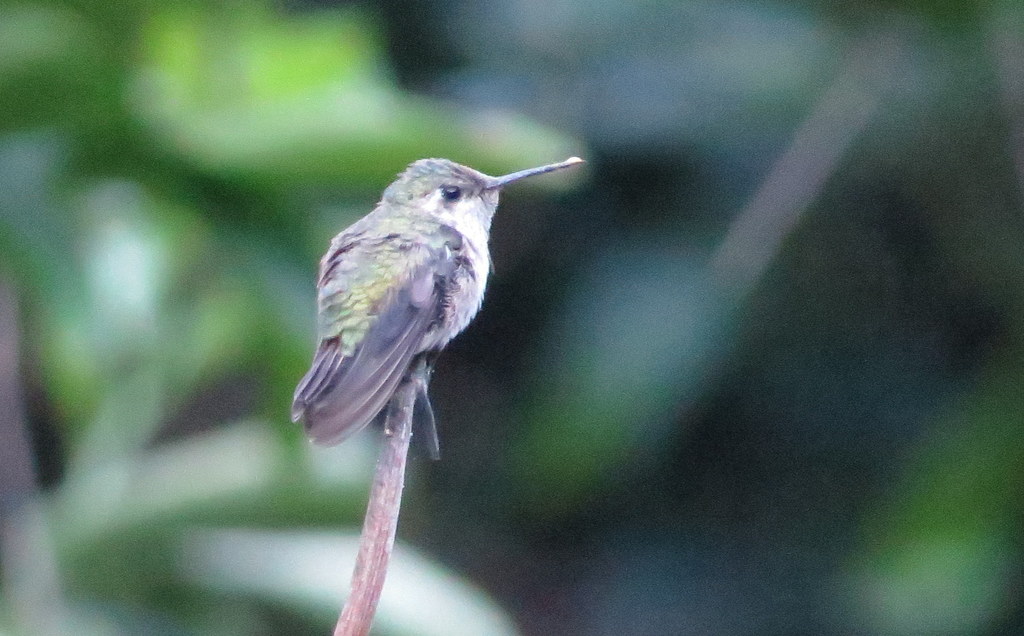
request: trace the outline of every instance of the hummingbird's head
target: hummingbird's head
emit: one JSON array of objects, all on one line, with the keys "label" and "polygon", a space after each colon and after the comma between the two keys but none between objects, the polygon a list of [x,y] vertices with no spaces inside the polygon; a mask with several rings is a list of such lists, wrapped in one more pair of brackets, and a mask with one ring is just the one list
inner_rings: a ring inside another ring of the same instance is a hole
[{"label": "hummingbird's head", "polygon": [[384,192],[384,200],[395,204],[414,207],[425,212],[446,217],[475,216],[489,224],[498,204],[499,193],[504,186],[523,178],[557,170],[584,162],[576,156],[562,162],[520,171],[499,177],[492,177],[446,159],[421,159],[411,164]]}]

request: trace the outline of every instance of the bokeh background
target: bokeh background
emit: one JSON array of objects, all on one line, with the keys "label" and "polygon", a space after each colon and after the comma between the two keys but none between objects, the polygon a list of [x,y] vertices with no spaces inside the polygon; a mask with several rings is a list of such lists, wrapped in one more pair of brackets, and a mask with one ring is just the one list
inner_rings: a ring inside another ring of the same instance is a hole
[{"label": "bokeh background", "polygon": [[312,357],[315,265],[332,235],[369,210],[393,175],[415,158],[440,155],[496,174],[581,154],[586,168],[525,182],[507,192],[493,228],[494,274],[482,314],[441,359],[432,384],[444,459],[432,463],[414,446],[395,561],[377,622],[379,634],[984,634],[1024,634],[1024,9],[1018,2],[921,0],[539,1],[254,2],[5,0],[0,15],[0,634],[328,634],[347,584],[379,435],[372,431],[334,449],[313,449],[287,417],[291,393]]}]

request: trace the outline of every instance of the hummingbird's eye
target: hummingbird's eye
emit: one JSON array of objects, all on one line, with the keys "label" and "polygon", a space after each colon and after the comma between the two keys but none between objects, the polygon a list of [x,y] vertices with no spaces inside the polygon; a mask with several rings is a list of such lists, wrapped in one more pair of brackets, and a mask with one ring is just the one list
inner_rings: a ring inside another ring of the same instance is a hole
[{"label": "hummingbird's eye", "polygon": [[448,201],[456,201],[462,197],[462,190],[457,186],[449,186],[442,186],[440,189],[441,194],[444,199]]}]

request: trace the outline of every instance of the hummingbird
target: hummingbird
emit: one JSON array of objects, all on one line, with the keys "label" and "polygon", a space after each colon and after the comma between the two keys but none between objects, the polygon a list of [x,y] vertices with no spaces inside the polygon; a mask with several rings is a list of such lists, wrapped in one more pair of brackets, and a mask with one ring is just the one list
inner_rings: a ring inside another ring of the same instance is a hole
[{"label": "hummingbird", "polygon": [[336,445],[356,433],[382,414],[402,382],[420,373],[413,412],[414,429],[424,433],[431,457],[438,459],[439,450],[434,417],[426,386],[437,356],[450,340],[464,330],[480,309],[491,267],[488,243],[491,222],[498,205],[499,193],[505,186],[525,178],[559,170],[584,162],[576,156],[564,161],[493,177],[446,159],[421,159],[409,165],[385,190],[374,210],[334,237],[320,264],[317,285],[317,345],[310,368],[295,390],[291,413],[292,422],[302,421],[307,435],[318,445]]}]

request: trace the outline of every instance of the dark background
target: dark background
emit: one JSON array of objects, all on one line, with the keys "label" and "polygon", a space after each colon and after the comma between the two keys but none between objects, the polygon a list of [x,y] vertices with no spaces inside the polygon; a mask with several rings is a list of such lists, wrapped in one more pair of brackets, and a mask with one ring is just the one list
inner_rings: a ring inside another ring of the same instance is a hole
[{"label": "dark background", "polygon": [[313,449],[287,417],[291,393],[313,349],[315,267],[331,236],[368,211],[396,172],[420,156],[444,156],[494,174],[582,155],[585,169],[537,179],[507,190],[492,230],[493,275],[482,314],[441,358],[432,386],[444,458],[434,464],[413,444],[397,555],[377,622],[381,634],[1012,634],[1024,632],[1024,461],[1024,11],[1018,3],[919,0],[806,2],[357,2],[5,2],[0,11],[0,634],[323,634],[332,624],[347,582],[379,433],[367,433],[332,450]]}]

